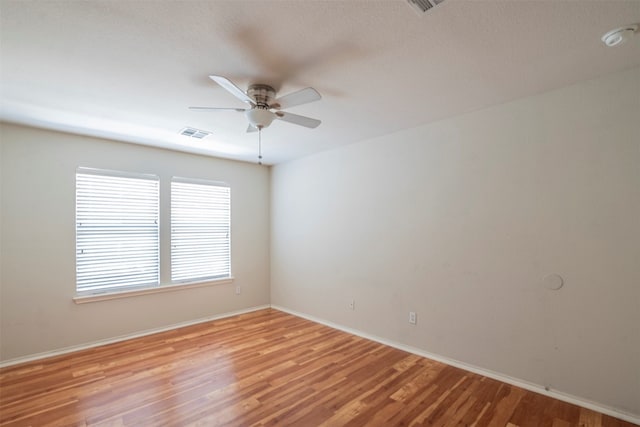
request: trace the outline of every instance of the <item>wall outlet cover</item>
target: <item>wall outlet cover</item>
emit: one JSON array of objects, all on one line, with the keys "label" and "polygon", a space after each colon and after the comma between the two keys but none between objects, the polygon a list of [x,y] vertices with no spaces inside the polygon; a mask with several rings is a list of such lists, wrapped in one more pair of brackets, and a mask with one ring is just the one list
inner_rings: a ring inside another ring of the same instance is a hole
[{"label": "wall outlet cover", "polygon": [[414,325],[417,324],[417,316],[416,312],[409,312],[409,323]]}]

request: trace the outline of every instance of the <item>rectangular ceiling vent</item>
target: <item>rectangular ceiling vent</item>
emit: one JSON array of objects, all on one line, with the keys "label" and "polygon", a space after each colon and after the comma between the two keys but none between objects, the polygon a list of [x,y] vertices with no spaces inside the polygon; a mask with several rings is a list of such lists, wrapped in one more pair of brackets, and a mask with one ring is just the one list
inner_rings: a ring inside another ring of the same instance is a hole
[{"label": "rectangular ceiling vent", "polygon": [[202,139],[211,134],[211,132],[200,130],[193,128],[188,128],[188,127],[181,130],[179,134],[186,136],[199,139]]},{"label": "rectangular ceiling vent", "polygon": [[421,13],[425,13],[432,8],[437,5],[443,2],[445,0],[407,0],[410,5],[417,11]]}]

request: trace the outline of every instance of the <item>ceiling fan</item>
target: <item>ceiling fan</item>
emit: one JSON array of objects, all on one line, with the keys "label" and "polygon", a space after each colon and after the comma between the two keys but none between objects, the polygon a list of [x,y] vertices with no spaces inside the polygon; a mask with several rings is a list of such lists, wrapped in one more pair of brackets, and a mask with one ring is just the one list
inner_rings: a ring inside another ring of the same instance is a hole
[{"label": "ceiling fan", "polygon": [[267,127],[276,119],[284,121],[309,128],[316,128],[322,122],[319,120],[282,111],[284,109],[320,100],[321,96],[316,90],[310,87],[276,98],[276,91],[272,86],[265,84],[251,84],[245,93],[230,80],[222,76],[211,75],[210,78],[240,100],[250,106],[249,108],[227,108],[205,107],[188,107],[192,110],[205,111],[231,111],[244,112],[249,124],[247,132],[255,132]]}]

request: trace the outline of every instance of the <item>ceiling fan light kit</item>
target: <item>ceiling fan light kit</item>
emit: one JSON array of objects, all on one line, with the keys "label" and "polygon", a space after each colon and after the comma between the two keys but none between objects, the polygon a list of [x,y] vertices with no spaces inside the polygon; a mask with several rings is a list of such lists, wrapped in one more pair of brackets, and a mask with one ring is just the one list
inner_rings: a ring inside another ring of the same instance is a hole
[{"label": "ceiling fan light kit", "polygon": [[272,122],[276,116],[275,114],[267,109],[257,108],[253,109],[245,110],[245,115],[251,126],[257,129],[262,129],[268,127]]},{"label": "ceiling fan light kit", "polygon": [[[321,95],[314,89],[310,87],[276,98],[276,90],[271,86],[264,84],[253,84],[244,92],[230,80],[222,76],[211,75],[210,78],[244,103],[249,104],[250,108],[188,107],[197,111],[229,111],[244,112],[249,124],[247,132],[260,131],[269,126],[276,119],[309,128],[315,128],[321,124],[320,120],[281,111],[283,109],[316,101],[321,99]],[[259,162],[261,165],[261,141],[259,135]]]}]

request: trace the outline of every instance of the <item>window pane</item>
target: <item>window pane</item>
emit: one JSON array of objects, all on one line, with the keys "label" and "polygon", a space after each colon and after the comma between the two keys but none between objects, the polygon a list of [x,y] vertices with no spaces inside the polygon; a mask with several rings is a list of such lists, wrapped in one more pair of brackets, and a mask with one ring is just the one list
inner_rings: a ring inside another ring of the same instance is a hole
[{"label": "window pane", "polygon": [[230,188],[225,186],[190,182],[173,179],[171,187],[171,277],[174,282],[188,281],[230,277]]},{"label": "window pane", "polygon": [[76,174],[76,275],[78,292],[93,293],[124,290],[129,288],[155,286],[159,285],[159,183],[157,177],[137,177],[114,172],[92,170],[80,168]]}]

